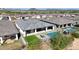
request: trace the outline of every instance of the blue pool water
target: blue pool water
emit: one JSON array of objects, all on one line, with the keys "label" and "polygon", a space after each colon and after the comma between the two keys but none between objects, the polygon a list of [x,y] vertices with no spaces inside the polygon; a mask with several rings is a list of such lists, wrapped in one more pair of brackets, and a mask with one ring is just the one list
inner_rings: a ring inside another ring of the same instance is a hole
[{"label": "blue pool water", "polygon": [[47,35],[52,38],[55,38],[57,36],[58,32],[49,32]]},{"label": "blue pool water", "polygon": [[64,30],[64,31],[69,32],[75,32],[77,30],[73,28],[67,28],[65,29]]}]

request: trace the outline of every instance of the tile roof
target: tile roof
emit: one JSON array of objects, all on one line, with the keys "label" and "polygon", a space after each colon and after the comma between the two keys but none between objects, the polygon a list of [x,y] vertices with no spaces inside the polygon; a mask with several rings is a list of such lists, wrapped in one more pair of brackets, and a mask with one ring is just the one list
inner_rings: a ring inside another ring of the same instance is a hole
[{"label": "tile roof", "polygon": [[9,35],[18,33],[18,31],[14,24],[10,21],[6,20],[0,20],[0,36]]},{"label": "tile roof", "polygon": [[75,23],[74,22],[73,20],[61,17],[55,17],[51,19],[42,19],[41,21],[49,22],[50,23],[60,25],[71,23]]},{"label": "tile roof", "polygon": [[29,20],[18,20],[15,22],[22,30],[26,30],[33,29],[46,27],[51,26],[53,26],[53,24],[48,23],[37,20],[32,19],[34,20],[30,19],[27,19]]}]

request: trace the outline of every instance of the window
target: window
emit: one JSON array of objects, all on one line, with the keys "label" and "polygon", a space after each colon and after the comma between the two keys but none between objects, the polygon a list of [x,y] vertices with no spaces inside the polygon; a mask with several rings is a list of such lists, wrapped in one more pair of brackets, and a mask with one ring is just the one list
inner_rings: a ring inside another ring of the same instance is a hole
[{"label": "window", "polygon": [[64,27],[66,27],[66,24],[64,24]]},{"label": "window", "polygon": [[34,33],[35,31],[35,29],[31,30],[27,30],[26,33],[27,34]]},{"label": "window", "polygon": [[27,30],[26,33],[27,34],[31,33],[31,30]]},{"label": "window", "polygon": [[22,19],[25,19],[25,17],[22,17]]},{"label": "window", "polygon": [[51,26],[49,27],[47,28],[49,29],[53,29],[53,27]]},{"label": "window", "polygon": [[56,25],[57,29],[59,26],[60,25]]},{"label": "window", "polygon": [[9,19],[9,17],[5,17],[8,19]]},{"label": "window", "polygon": [[68,24],[68,26],[71,26],[71,24]]},{"label": "window", "polygon": [[62,25],[60,25],[60,28],[62,28]]},{"label": "window", "polygon": [[78,22],[75,23],[78,24]]},{"label": "window", "polygon": [[42,31],[47,29],[45,28],[39,28],[38,27],[37,32]]}]

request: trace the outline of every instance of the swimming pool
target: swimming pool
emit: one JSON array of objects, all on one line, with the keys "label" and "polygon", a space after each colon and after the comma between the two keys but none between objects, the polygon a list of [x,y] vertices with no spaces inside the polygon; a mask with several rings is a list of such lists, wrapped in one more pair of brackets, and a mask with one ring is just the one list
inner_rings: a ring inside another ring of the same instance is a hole
[{"label": "swimming pool", "polygon": [[48,32],[47,35],[51,38],[55,38],[58,34],[58,32]]},{"label": "swimming pool", "polygon": [[64,31],[69,32],[75,32],[77,30],[74,28],[67,28],[65,29],[64,30]]}]

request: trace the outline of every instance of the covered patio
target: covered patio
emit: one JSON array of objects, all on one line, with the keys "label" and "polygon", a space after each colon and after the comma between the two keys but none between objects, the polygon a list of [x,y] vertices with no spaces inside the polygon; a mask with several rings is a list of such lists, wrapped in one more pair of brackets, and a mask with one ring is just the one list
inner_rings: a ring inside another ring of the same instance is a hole
[{"label": "covered patio", "polygon": [[53,31],[54,30],[54,26],[55,25],[51,24],[37,20],[33,19],[34,20],[28,19],[30,20],[17,20],[16,22],[16,26],[20,31],[23,36],[28,35],[30,35],[44,32],[49,31]]}]

